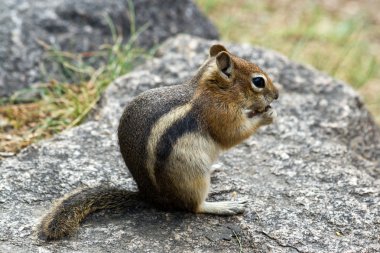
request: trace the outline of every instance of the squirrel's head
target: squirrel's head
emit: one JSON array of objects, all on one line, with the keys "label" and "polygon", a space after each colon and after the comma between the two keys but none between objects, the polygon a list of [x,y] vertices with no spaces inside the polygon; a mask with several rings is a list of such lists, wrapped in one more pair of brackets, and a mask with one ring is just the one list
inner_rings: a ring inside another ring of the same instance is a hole
[{"label": "squirrel's head", "polygon": [[255,64],[247,61],[232,54],[222,45],[217,44],[210,47],[210,58],[204,66],[200,84],[203,87],[199,87],[202,93],[208,94],[219,101],[224,104],[230,104],[238,107],[243,110],[248,118],[252,118],[257,116],[270,109],[270,103],[279,97],[279,92],[268,75]]}]

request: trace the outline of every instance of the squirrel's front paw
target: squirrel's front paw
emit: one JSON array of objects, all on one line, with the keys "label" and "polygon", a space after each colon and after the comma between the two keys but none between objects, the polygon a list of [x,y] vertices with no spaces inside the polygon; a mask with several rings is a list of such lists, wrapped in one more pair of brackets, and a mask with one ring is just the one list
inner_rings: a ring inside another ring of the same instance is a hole
[{"label": "squirrel's front paw", "polygon": [[275,109],[271,108],[270,108],[261,115],[262,116],[261,119],[262,125],[267,125],[273,123],[277,117],[277,113]]}]

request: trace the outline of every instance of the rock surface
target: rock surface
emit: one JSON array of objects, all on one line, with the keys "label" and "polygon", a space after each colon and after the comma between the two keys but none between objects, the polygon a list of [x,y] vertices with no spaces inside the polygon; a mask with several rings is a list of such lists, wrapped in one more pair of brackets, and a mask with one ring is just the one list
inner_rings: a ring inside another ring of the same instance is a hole
[{"label": "rock surface", "polygon": [[[89,0],[1,0],[0,6],[0,97],[10,95],[18,89],[28,87],[33,83],[54,77],[57,70],[47,60],[47,54],[41,46],[41,42],[51,45],[55,48],[75,52],[85,52],[98,49],[101,44],[112,43],[112,38],[110,26],[105,16],[110,17],[116,27],[120,28],[125,39],[130,36],[130,21],[128,0],[115,0],[111,1]],[[187,33],[211,39],[218,38],[217,30],[197,8],[192,0],[132,0],[135,11],[136,29],[147,25],[147,29],[140,34],[137,45],[145,47],[151,47],[171,36],[180,32]],[[46,69],[46,77],[41,71],[43,65]]]},{"label": "rock surface", "polygon": [[249,206],[244,215],[232,217],[221,217],[175,212],[167,213],[143,205],[123,212],[103,212],[90,216],[84,223],[76,235],[68,239],[47,243],[37,240],[33,231],[40,218],[51,205],[51,200],[81,185],[110,184],[132,189],[136,187],[120,157],[115,136],[115,128],[123,106],[135,96],[145,90],[160,86],[177,84],[192,75],[206,57],[208,48],[213,42],[182,35],[168,41],[160,48],[157,57],[129,74],[118,79],[108,89],[98,110],[92,119],[80,126],[24,150],[16,157],[3,160],[0,165],[0,252],[319,252],[380,252],[380,131],[358,97],[350,87],[308,67],[294,63],[274,52],[245,45],[227,45],[235,54],[255,62],[268,72],[281,87],[280,99],[274,105],[280,117],[276,123],[261,130],[247,141],[223,155],[215,166],[217,170],[212,178],[211,200],[223,200],[237,198],[249,198]]}]

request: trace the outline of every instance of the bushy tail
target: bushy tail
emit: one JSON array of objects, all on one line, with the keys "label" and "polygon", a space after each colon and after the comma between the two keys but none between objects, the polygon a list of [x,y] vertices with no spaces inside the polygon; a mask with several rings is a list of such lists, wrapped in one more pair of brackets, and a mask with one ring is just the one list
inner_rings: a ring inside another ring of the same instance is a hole
[{"label": "bushy tail", "polygon": [[135,204],[139,201],[139,193],[121,189],[108,187],[96,187],[94,188],[84,188],[68,194],[60,199],[58,199],[56,203],[42,221],[39,228],[38,235],[41,239],[50,240],[60,239],[65,236],[70,235],[77,230],[80,224],[87,215],[98,210],[131,206]]}]

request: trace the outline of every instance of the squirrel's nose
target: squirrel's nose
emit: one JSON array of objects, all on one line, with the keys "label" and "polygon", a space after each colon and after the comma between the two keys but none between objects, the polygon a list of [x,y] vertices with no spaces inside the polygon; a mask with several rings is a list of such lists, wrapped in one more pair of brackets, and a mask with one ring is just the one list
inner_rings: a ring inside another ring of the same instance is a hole
[{"label": "squirrel's nose", "polygon": [[279,98],[279,94],[278,90],[275,90],[274,93],[274,99],[278,100],[277,99]]}]

